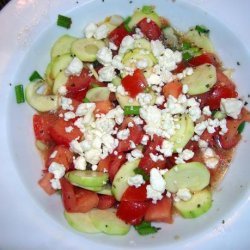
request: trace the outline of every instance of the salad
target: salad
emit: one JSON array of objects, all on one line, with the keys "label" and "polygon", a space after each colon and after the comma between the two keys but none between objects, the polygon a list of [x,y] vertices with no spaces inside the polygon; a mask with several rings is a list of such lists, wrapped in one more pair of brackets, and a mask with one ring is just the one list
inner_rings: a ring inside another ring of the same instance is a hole
[{"label": "salad", "polygon": [[[154,226],[150,222],[172,223],[177,214],[185,218],[196,218],[206,213],[212,207],[212,191],[228,169],[234,150],[241,138],[245,123],[250,121],[250,115],[244,106],[243,100],[239,98],[235,85],[231,79],[231,71],[224,68],[215,51],[209,36],[210,30],[202,25],[198,25],[183,33],[176,30],[167,19],[158,15],[153,6],[142,6],[126,19],[115,14],[98,23],[91,23],[86,26],[83,37],[78,38],[66,34],[57,39],[50,50],[51,60],[48,65],[44,77],[35,71],[30,77],[30,81],[25,90],[25,99],[37,112],[33,117],[33,126],[37,147],[44,158],[44,166],[39,184],[46,193],[50,195],[57,193],[61,195],[65,218],[72,227],[81,232],[90,233],[101,232],[112,235],[123,235],[129,232],[132,225],[140,235],[155,233],[161,228]],[[57,24],[66,28],[71,27],[71,18],[59,15]],[[17,101],[23,103],[22,86],[16,86]]]}]

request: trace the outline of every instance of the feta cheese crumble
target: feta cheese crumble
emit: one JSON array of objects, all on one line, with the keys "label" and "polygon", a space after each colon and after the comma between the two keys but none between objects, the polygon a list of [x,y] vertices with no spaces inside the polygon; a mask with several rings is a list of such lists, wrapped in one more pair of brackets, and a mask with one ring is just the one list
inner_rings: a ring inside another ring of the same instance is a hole
[{"label": "feta cheese crumble", "polygon": [[128,182],[129,186],[135,186],[137,188],[141,186],[141,185],[145,183],[145,182],[142,175],[136,174],[138,175],[133,176],[128,178]]},{"label": "feta cheese crumble", "polygon": [[222,98],[221,100],[220,107],[221,111],[234,119],[237,119],[239,116],[241,112],[243,106],[244,106],[243,102],[235,98],[228,98],[226,99]]},{"label": "feta cheese crumble", "polygon": [[74,75],[78,76],[80,75],[83,68],[83,63],[79,58],[75,57],[74,57],[70,64],[68,66],[65,70],[65,75],[67,76]]}]

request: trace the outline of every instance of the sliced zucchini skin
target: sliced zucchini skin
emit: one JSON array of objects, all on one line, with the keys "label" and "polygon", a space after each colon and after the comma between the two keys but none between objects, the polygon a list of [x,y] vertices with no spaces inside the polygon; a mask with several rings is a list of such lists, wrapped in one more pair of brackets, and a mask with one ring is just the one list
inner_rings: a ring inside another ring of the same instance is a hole
[{"label": "sliced zucchini skin", "polygon": [[105,46],[105,44],[103,41],[94,39],[95,38],[81,38],[83,39],[78,39],[72,43],[71,52],[74,55],[84,62],[94,62],[96,59],[98,50]]},{"label": "sliced zucchini skin", "polygon": [[200,33],[196,30],[195,29],[191,29],[185,34],[184,35],[184,40],[186,40],[192,43],[196,46],[203,49],[204,50],[208,52],[214,53],[215,52],[213,47],[212,43],[207,34]]},{"label": "sliced zucchini skin", "polygon": [[78,186],[83,188],[87,187],[100,189],[107,183],[108,179],[108,174],[106,173],[100,172],[96,172],[89,170],[75,170],[69,172],[65,175],[66,179],[73,185]]},{"label": "sliced zucchini skin", "polygon": [[51,71],[51,78],[54,79],[56,78],[59,73],[66,69],[71,62],[73,58],[71,55],[72,54],[66,54],[59,56],[55,58],[52,62]]},{"label": "sliced zucchini skin", "polygon": [[59,72],[56,77],[53,85],[53,92],[54,94],[58,94],[58,91],[60,87],[65,85],[67,83],[68,79],[69,78],[65,75],[64,71],[60,72]]},{"label": "sliced zucchini skin", "polygon": [[121,166],[121,167],[116,174],[112,184],[112,193],[118,202],[119,201],[121,200],[122,196],[128,187],[129,186],[127,182],[129,177],[135,176],[134,169],[138,167],[139,163],[140,160],[134,160],[136,161],[128,162],[127,162]]},{"label": "sliced zucchini skin", "polygon": [[116,216],[116,209],[110,208],[111,209],[102,210],[94,209],[90,211],[90,217],[95,227],[102,232],[109,235],[124,235],[128,233],[130,229],[130,225],[128,224],[127,224]]},{"label": "sliced zucchini skin", "polygon": [[179,164],[175,166],[163,175],[166,182],[166,189],[172,193],[176,193],[179,189],[186,188],[190,190],[191,192],[195,192],[200,191],[209,185],[210,179],[210,173],[203,163],[197,162],[189,162],[191,163],[187,163]]},{"label": "sliced zucchini skin", "polygon": [[70,213],[65,211],[64,214],[64,216],[69,225],[76,230],[80,232],[87,233],[97,233],[102,232],[96,228],[90,218],[90,214],[89,212],[85,213]]},{"label": "sliced zucchini skin", "polygon": [[67,35],[64,35],[60,37],[59,37],[54,44],[51,50],[51,59],[53,59],[64,54],[70,53],[71,49],[71,46],[73,42],[74,41],[78,38]]},{"label": "sliced zucchini skin", "polygon": [[212,195],[210,190],[206,189],[203,190],[193,194],[192,198],[188,201],[184,201],[174,202],[174,206],[181,215],[182,217],[187,218],[196,218],[202,215],[208,211],[211,208],[212,204]]},{"label": "sliced zucchini skin", "polygon": [[182,115],[180,119],[180,120],[176,123],[180,125],[180,129],[176,130],[176,132],[170,139],[170,140],[173,144],[173,148],[174,152],[177,152],[177,149],[184,148],[185,146],[189,141],[192,137],[194,133],[194,124],[191,118],[187,115]]},{"label": "sliced zucchini skin", "polygon": [[86,94],[86,98],[89,99],[90,102],[92,102],[105,101],[109,99],[110,94],[110,90],[106,87],[95,87],[97,88],[93,88],[89,90],[88,91]]},{"label": "sliced zucchini skin", "polygon": [[195,67],[193,74],[185,77],[185,78],[181,80],[182,84],[184,84],[188,85],[189,89],[188,90],[188,94],[193,95],[202,94],[210,90],[215,84],[217,82],[217,78],[216,69],[212,64],[206,64],[208,63]]},{"label": "sliced zucchini skin", "polygon": [[27,101],[30,105],[31,106],[38,111],[42,112],[46,112],[50,111],[55,110],[59,107],[59,99],[57,95],[42,95],[37,93],[37,90],[45,84],[45,83],[41,81],[39,81],[30,83],[26,86],[25,93],[25,97]]}]

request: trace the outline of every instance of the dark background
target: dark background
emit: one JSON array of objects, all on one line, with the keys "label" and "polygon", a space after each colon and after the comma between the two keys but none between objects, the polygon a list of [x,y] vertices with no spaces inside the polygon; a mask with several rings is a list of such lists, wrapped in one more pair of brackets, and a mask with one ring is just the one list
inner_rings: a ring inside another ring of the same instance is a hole
[{"label": "dark background", "polygon": [[5,5],[5,4],[9,2],[11,0],[0,0],[0,11]]}]

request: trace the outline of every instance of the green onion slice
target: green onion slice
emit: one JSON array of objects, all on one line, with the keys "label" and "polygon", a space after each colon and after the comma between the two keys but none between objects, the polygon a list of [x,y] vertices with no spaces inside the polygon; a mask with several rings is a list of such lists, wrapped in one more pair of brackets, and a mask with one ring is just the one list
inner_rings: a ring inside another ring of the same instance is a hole
[{"label": "green onion slice", "polygon": [[200,33],[201,33],[207,34],[211,31],[204,26],[202,25],[196,25],[195,28],[195,30],[199,32]]},{"label": "green onion slice", "polygon": [[57,24],[59,26],[69,29],[71,26],[72,22],[71,18],[66,16],[60,15],[58,15]]},{"label": "green onion slice", "polygon": [[160,228],[157,228],[153,226],[152,227],[150,222],[143,221],[141,224],[134,226],[135,230],[141,235],[145,235],[152,234],[156,233],[159,229],[160,231]]},{"label": "green onion slice", "polygon": [[147,181],[149,181],[150,178],[149,175],[145,172],[146,171],[141,168],[138,167],[134,169],[134,173],[137,174],[142,175],[144,180]]},{"label": "green onion slice", "polygon": [[133,31],[129,28],[128,24],[131,20],[131,16],[127,17],[124,21],[124,26],[127,31],[129,32]]},{"label": "green onion slice", "polygon": [[89,99],[85,97],[83,100],[84,103],[90,103],[90,100]]},{"label": "green onion slice", "polygon": [[247,123],[245,121],[243,122],[238,126],[237,130],[240,135],[243,131],[245,127],[245,123]]},{"label": "green onion slice", "polygon": [[140,106],[125,106],[124,109],[124,114],[127,115],[139,115]]},{"label": "green onion slice", "polygon": [[15,85],[15,89],[16,101],[18,104],[26,102],[25,101],[23,86],[24,85],[20,84],[16,86]]},{"label": "green onion slice", "polygon": [[29,78],[29,79],[31,82],[39,79],[43,79],[41,75],[36,71],[34,71]]},{"label": "green onion slice", "polygon": [[192,56],[189,52],[185,52],[182,54],[183,60],[187,61],[191,59],[192,57]]}]

